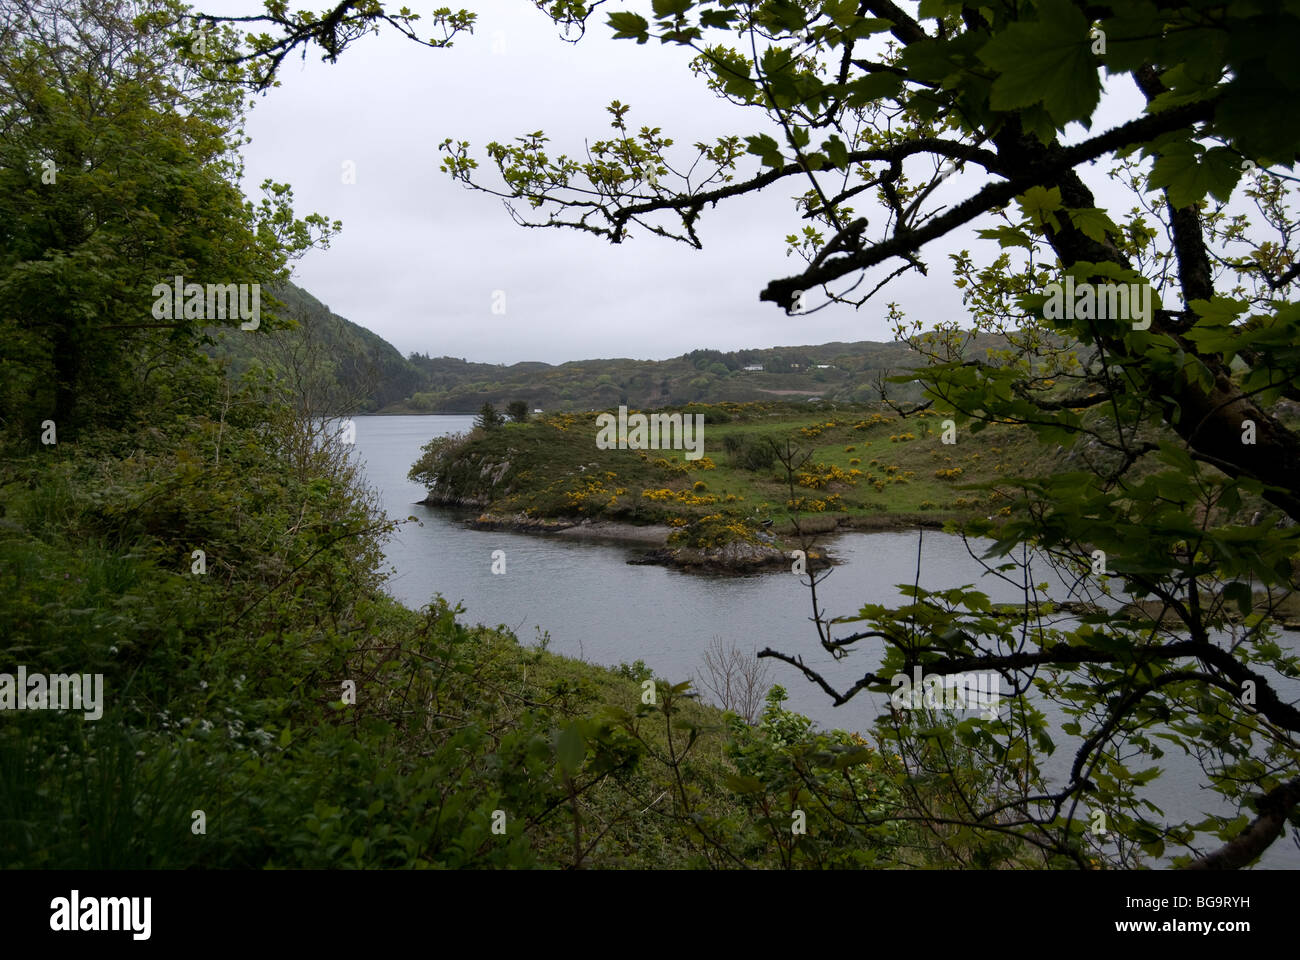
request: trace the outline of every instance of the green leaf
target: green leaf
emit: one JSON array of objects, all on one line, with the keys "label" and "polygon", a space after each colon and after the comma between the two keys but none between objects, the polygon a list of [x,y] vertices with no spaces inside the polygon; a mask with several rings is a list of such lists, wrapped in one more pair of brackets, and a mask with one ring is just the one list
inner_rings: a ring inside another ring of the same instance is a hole
[{"label": "green leaf", "polygon": [[997,240],[1001,248],[1017,246],[1032,250],[1034,249],[1034,244],[1031,238],[1022,231],[1006,225],[1002,225],[998,227],[979,230],[978,234],[981,238]]},{"label": "green leaf", "polygon": [[626,12],[616,12],[610,14],[607,22],[609,26],[614,28],[614,38],[629,38],[636,39],[639,44],[646,43],[649,37],[647,20],[638,14]]},{"label": "green leaf", "polygon": [[897,95],[902,88],[903,78],[895,74],[886,72],[876,72],[859,77],[849,83],[846,101],[850,106],[863,106],[870,103]]},{"label": "green leaf", "polygon": [[921,0],[917,13],[919,19],[941,18],[959,9],[962,5],[952,0]]},{"label": "green leaf", "polygon": [[663,19],[669,19],[685,13],[693,6],[694,0],[652,0],[652,8],[656,17]]},{"label": "green leaf", "polygon": [[[856,11],[854,17],[845,28],[846,34],[854,39],[864,39],[874,34],[889,31],[894,27],[894,21],[884,18],[856,17]],[[849,0],[850,6],[856,9],[858,5],[856,0]]]},{"label": "green leaf", "polygon": [[708,9],[701,12],[699,22],[702,27],[723,29],[727,29],[737,15],[728,10]]},{"label": "green leaf", "polygon": [[1188,306],[1208,325],[1218,326],[1235,323],[1238,316],[1248,308],[1249,304],[1245,301],[1222,296],[1214,296],[1211,300],[1195,299],[1189,301]]},{"label": "green leaf", "polygon": [[1099,102],[1101,87],[1099,72],[1091,50],[1090,25],[1079,9],[1067,0],[1041,0],[1037,7],[1039,20],[1013,22],[979,51],[980,59],[999,74],[992,87],[990,103],[995,110],[1015,110],[1041,103],[1059,128],[1074,120],[1086,123]]},{"label": "green leaf", "polygon": [[1067,214],[1075,228],[1091,239],[1097,242],[1104,242],[1107,235],[1119,235],[1120,231],[1117,226],[1102,209],[1095,208],[1068,209]]},{"label": "green leaf", "polygon": [[1243,616],[1249,616],[1253,608],[1253,596],[1249,584],[1241,581],[1234,581],[1224,586],[1223,593],[1224,599],[1234,603]]},{"label": "green leaf", "polygon": [[777,143],[773,138],[765,134],[760,134],[745,137],[748,147],[747,152],[759,156],[765,166],[774,167],[783,166],[784,161]]},{"label": "green leaf", "polygon": [[1025,218],[1037,225],[1048,223],[1056,226],[1058,222],[1055,216],[1055,211],[1060,210],[1063,206],[1059,187],[1046,188],[1039,186],[1034,186],[1016,199]]},{"label": "green leaf", "polygon": [[840,29],[846,29],[854,23],[857,18],[857,12],[858,4],[857,0],[824,0],[822,7],[823,14],[830,18]]},{"label": "green leaf", "polygon": [[1187,476],[1194,476],[1197,472],[1196,465],[1186,450],[1171,443],[1165,442],[1160,442],[1160,459],[1180,470]]},{"label": "green leaf", "polygon": [[556,741],[556,753],[559,764],[563,771],[571,775],[577,772],[585,759],[586,745],[578,723],[574,722],[561,731]]},{"label": "green leaf", "polygon": [[822,144],[822,149],[827,156],[831,164],[840,169],[846,168],[848,164],[848,151],[846,146],[837,134],[833,134]]},{"label": "green leaf", "polygon": [[1227,200],[1241,175],[1240,161],[1234,152],[1223,148],[1214,148],[1201,155],[1203,148],[1198,144],[1188,141],[1177,141],[1163,146],[1150,174],[1149,183],[1153,189],[1163,188],[1167,190],[1169,202],[1174,208],[1181,208],[1202,201],[1209,193],[1222,202]]}]

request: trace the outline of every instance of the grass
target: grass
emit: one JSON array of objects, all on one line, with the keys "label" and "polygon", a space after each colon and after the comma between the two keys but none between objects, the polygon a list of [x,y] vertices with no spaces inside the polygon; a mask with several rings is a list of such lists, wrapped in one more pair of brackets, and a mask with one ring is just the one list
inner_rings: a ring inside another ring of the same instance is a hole
[{"label": "grass", "polygon": [[[1001,499],[995,491],[964,489],[1012,475],[1042,453],[1025,428],[998,424],[978,434],[959,434],[954,445],[941,442],[941,418],[925,412],[906,418],[868,408],[829,413],[785,405],[760,403],[687,406],[684,411],[706,413],[704,457],[693,461],[681,450],[597,449],[595,415],[566,414],[474,433],[440,474],[439,491],[472,499],[492,514],[550,518],[592,517],[634,523],[688,523],[716,514],[754,529],[769,518],[777,531],[792,531],[792,520],[833,518],[837,524],[858,527],[928,518],[939,521],[995,512]],[[771,443],[793,446],[804,465],[796,470],[795,497],[791,498],[783,464],[762,452]]]}]

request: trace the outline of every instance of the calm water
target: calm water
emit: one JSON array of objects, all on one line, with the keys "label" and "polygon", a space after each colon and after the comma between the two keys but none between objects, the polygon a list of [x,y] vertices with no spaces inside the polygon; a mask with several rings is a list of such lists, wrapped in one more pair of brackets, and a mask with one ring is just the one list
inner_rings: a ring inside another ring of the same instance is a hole
[{"label": "calm water", "polygon": [[[551,651],[608,666],[639,659],[672,682],[698,678],[704,651],[715,635],[747,651],[767,647],[802,657],[840,690],[879,664],[879,641],[864,641],[848,660],[835,664],[817,643],[808,589],[792,574],[771,573],[746,577],[700,575],[654,566],[627,565],[636,548],[616,544],[577,542],[553,537],[466,529],[462,513],[418,505],[426,490],[405,478],[422,445],[434,436],[470,430],[473,416],[356,417],[356,451],[390,518],[417,517],[401,528],[387,546],[386,556],[394,570],[388,588],[399,601],[416,609],[438,594],[465,607],[464,621],[506,626],[529,646],[547,631]],[[845,562],[818,586],[818,598],[825,618],[853,613],[865,603],[899,604],[898,584],[912,581],[917,569],[918,533],[846,534],[826,544]],[[1022,598],[1018,587],[986,572],[960,539],[927,530],[919,539],[923,587],[934,589],[974,584],[996,601],[1011,602]],[[887,696],[862,693],[840,708],[790,666],[769,660],[770,680],[782,684],[791,695],[787,705],[827,727],[866,731],[885,706]],[[1166,771],[1149,796],[1170,815],[1196,816],[1209,811],[1214,798],[1198,788],[1202,775],[1194,762],[1167,752],[1160,762]],[[1275,843],[1261,866],[1300,867],[1300,852],[1288,836]],[[1069,590],[1047,566],[1033,569],[1033,582],[1049,582],[1051,596],[1065,599]],[[1074,753],[1067,739],[1058,737],[1058,751],[1044,766],[1056,773],[1066,771]],[[492,575],[492,553],[505,552],[506,574]],[[1289,683],[1290,697],[1300,697],[1300,683]],[[1284,634],[1283,644],[1295,646],[1295,634]]]}]

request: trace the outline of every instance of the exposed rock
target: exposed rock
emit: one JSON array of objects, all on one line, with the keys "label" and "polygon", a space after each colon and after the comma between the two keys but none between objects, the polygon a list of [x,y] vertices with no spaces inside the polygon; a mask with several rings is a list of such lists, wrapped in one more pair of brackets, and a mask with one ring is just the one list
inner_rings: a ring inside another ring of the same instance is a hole
[{"label": "exposed rock", "polygon": [[490,461],[485,461],[480,471],[480,479],[489,478],[491,485],[495,487],[500,483],[505,475],[509,470],[511,465],[509,461],[503,461],[499,464],[495,464]]},{"label": "exposed rock", "polygon": [[[653,551],[627,562],[637,564],[651,564],[677,567],[682,569],[744,574],[770,569],[791,569],[793,562],[790,552],[765,544],[735,541],[719,547],[707,548],[678,547]],[[836,561],[817,551],[809,551],[806,561],[808,571],[824,569]]]},{"label": "exposed rock", "polygon": [[[669,547],[666,540],[674,528],[663,525],[638,525],[590,519],[560,519],[532,517],[522,513],[511,516],[482,513],[464,522],[475,529],[548,534],[568,538],[612,541],[653,547],[626,561],[635,565],[664,565],[689,570],[740,573],[779,568],[790,569],[793,561],[789,553],[775,546],[776,539],[769,534],[764,538],[768,543],[733,542],[719,547],[707,548]],[[806,562],[809,570],[823,569],[836,561],[822,553],[810,550]]]}]

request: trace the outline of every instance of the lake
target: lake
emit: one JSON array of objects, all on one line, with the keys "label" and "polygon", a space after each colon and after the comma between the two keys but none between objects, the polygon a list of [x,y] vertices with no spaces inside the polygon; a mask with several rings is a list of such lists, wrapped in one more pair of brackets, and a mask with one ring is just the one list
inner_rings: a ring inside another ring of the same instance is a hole
[{"label": "lake", "polygon": [[[817,641],[808,589],[796,575],[776,572],[747,576],[711,575],[626,563],[638,550],[626,545],[575,541],[549,536],[469,529],[462,523],[466,513],[418,505],[427,491],[405,478],[422,445],[434,436],[470,430],[473,416],[356,417],[356,454],[389,517],[418,519],[401,527],[385,548],[392,571],[387,589],[401,603],[417,609],[438,594],[465,607],[464,622],[506,626],[527,646],[547,632],[550,651],[610,667],[640,659],[669,681],[698,680],[705,650],[715,635],[748,651],[768,647],[803,658],[839,690],[879,664],[880,641],[864,641],[848,659],[835,664]],[[921,585],[932,590],[974,584],[996,602],[1016,602],[1023,596],[1018,586],[988,574],[959,537],[927,532],[846,533],[824,543],[843,562],[817,587],[824,618],[852,614],[865,603],[901,604],[897,586],[915,578],[920,541]],[[771,680],[789,691],[787,705],[824,726],[866,732],[887,703],[887,695],[864,693],[835,709],[825,694],[789,665],[769,660]],[[1147,795],[1173,817],[1229,812],[1199,786],[1204,777],[1194,760],[1167,752],[1160,762],[1166,770]],[[1289,835],[1274,843],[1259,866],[1300,868],[1300,851]],[[1058,750],[1043,766],[1057,776],[1067,770],[1073,754],[1069,739],[1057,736]],[[1066,599],[1069,589],[1049,566],[1034,567],[1032,581],[1048,581],[1052,598]],[[492,574],[493,552],[504,551],[506,574]],[[1300,698],[1300,682],[1288,681],[1282,691],[1290,699]],[[1294,650],[1297,635],[1285,633],[1281,643]],[[1042,705],[1049,718],[1060,719],[1052,704]]]}]

